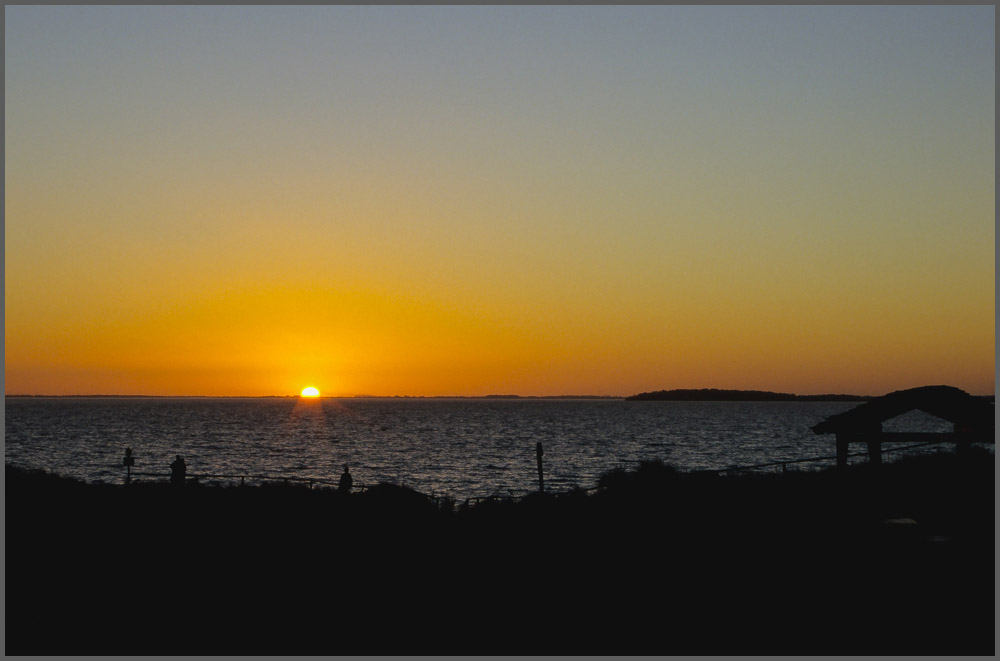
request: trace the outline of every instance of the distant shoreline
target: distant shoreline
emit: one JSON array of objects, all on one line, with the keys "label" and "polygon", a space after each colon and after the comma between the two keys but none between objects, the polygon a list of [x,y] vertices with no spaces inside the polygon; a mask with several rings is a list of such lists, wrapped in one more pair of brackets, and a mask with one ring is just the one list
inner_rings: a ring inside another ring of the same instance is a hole
[{"label": "distant shoreline", "polygon": [[[763,391],[755,391],[704,389],[693,390],[685,389],[649,392],[622,398],[627,401],[720,401],[743,402],[865,402],[878,398],[875,396],[864,396],[845,394],[831,394],[801,395]],[[991,402],[995,400],[995,395],[971,395],[973,397]]]},{"label": "distant shoreline", "polygon": [[841,401],[858,402],[868,401],[874,397],[843,394],[800,395],[767,391],[745,390],[698,389],[676,389],[642,393],[624,398],[629,401],[780,401],[835,402]]}]

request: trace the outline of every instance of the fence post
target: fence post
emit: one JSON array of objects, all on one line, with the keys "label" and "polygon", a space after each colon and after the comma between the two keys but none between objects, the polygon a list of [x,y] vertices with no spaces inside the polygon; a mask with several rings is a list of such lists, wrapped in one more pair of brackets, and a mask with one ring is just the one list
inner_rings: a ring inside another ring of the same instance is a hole
[{"label": "fence post", "polygon": [[126,486],[130,485],[131,479],[131,470],[135,460],[132,454],[132,448],[127,447],[125,451],[125,455],[123,461],[127,471],[125,482]]},{"label": "fence post", "polygon": [[541,442],[537,442],[536,447],[537,464],[539,484],[539,491],[544,493],[543,463],[542,459],[543,453],[543,447]]}]

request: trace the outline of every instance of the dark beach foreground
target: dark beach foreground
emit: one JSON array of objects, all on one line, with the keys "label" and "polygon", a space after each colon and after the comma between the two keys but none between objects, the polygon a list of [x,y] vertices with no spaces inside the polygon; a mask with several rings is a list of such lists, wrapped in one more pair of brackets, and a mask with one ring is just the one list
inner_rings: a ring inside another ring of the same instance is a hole
[{"label": "dark beach foreground", "polygon": [[963,458],[944,454],[826,472],[731,476],[677,472],[656,462],[603,476],[595,492],[535,495],[517,502],[484,502],[470,508],[433,501],[405,487],[382,485],[348,496],[333,491],[277,486],[245,487],[87,485],[42,473],[6,467],[6,654],[658,654],[994,654],[994,456],[984,451]]}]

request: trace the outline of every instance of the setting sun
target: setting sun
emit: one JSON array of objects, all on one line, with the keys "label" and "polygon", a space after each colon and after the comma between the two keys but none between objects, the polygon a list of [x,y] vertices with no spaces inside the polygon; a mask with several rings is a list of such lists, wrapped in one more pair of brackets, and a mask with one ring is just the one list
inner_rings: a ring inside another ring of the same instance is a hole
[{"label": "setting sun", "polygon": [[991,6],[820,6],[384,7],[368,12],[352,6],[32,6],[22,2],[5,8],[5,394],[290,397],[302,379],[324,384],[328,395],[300,390],[300,399],[344,396],[629,395],[666,389],[754,389],[788,393],[877,395],[925,384],[947,384],[981,396],[995,391],[995,8]]},{"label": "setting sun", "polygon": [[301,392],[301,397],[318,397],[320,394],[318,390],[314,387],[305,387]]}]

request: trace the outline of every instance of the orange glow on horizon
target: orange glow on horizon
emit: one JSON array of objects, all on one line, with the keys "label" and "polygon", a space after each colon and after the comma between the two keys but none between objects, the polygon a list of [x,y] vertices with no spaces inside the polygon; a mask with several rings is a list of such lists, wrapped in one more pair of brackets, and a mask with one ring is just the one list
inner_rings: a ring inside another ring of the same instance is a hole
[{"label": "orange glow on horizon", "polygon": [[[230,7],[204,26],[205,56],[189,66],[187,8],[148,13],[125,6],[86,10],[107,20],[76,29],[77,7],[11,7],[7,13],[5,189],[5,395],[290,396],[311,412],[350,396],[627,395],[663,389],[709,388],[873,395],[924,385],[951,385],[976,395],[995,392],[995,61],[992,7],[955,7],[945,31],[927,8],[827,8],[806,22],[802,8],[755,8],[795,28],[777,31],[769,18],[731,35],[725,10],[678,22],[669,15],[688,8],[643,9],[613,8],[616,19],[581,9],[548,30],[523,30],[516,20],[423,23],[430,48],[400,48],[398,16],[328,7],[340,28],[363,39],[329,39],[305,8],[282,8],[282,30],[273,30],[264,13]],[[269,66],[251,66],[244,30],[271,34]],[[324,385],[322,398],[305,394],[302,383]],[[497,9],[511,18],[530,8]]]}]

